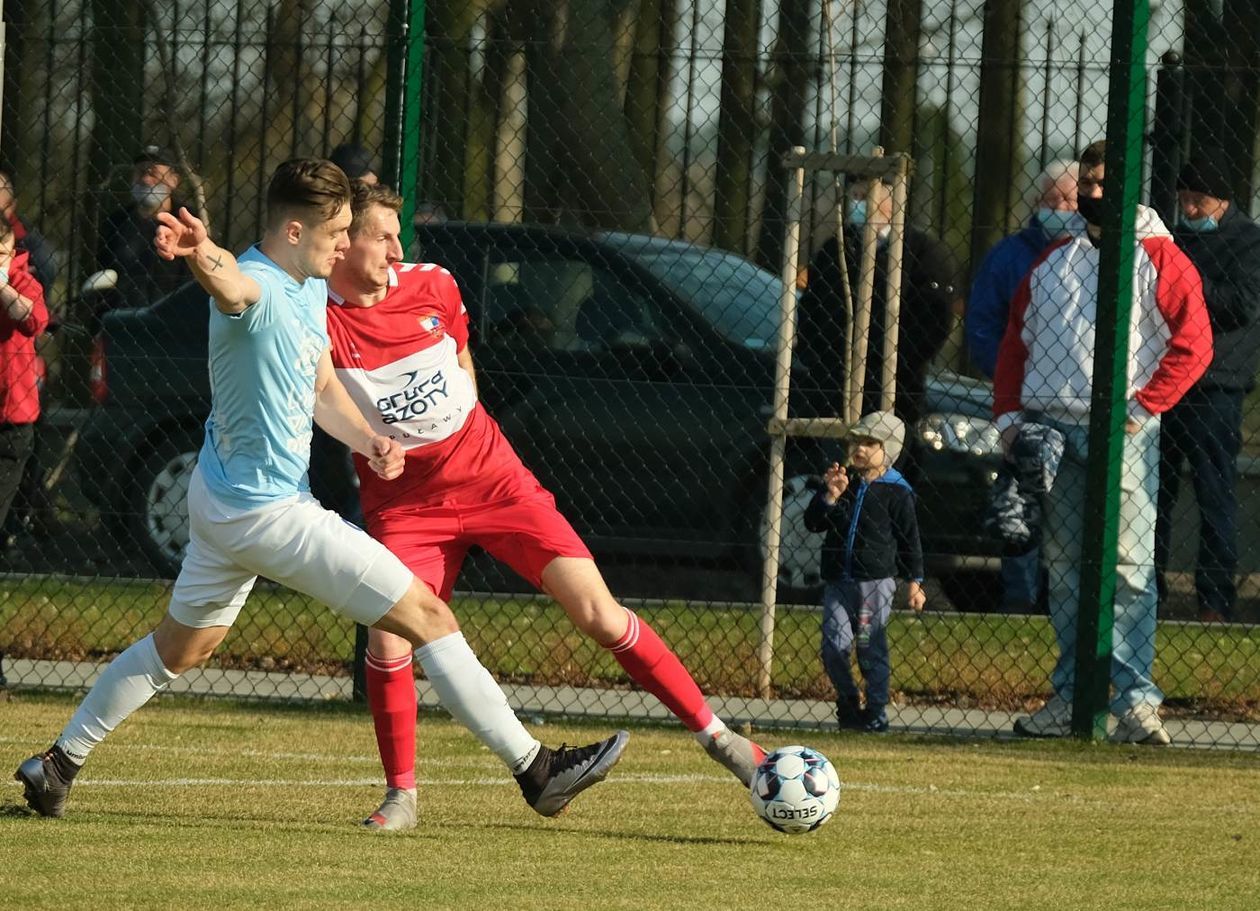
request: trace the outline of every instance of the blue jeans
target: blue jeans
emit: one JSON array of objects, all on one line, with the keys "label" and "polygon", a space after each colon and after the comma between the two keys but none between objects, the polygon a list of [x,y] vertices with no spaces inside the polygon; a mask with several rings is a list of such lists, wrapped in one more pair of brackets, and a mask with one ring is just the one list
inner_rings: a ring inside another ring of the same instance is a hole
[{"label": "blue jeans", "polygon": [[[1139,703],[1160,704],[1164,696],[1151,679],[1155,648],[1157,594],[1154,561],[1154,545],[1159,456],[1160,419],[1152,418],[1125,438],[1120,485],[1119,538],[1112,648],[1111,681],[1114,688],[1111,709],[1116,715]],[[1059,650],[1051,681],[1055,694],[1070,703],[1074,690],[1078,607],[1080,602],[1080,570],[1085,510],[1098,507],[1085,501],[1088,448],[1088,427],[1053,421],[1042,415],[1032,419],[1053,425],[1065,434],[1065,453],[1052,489],[1047,496],[1043,548],[1049,572],[1048,607]]]},{"label": "blue jeans", "polygon": [[1160,477],[1156,542],[1156,562],[1161,588],[1170,550],[1172,512],[1178,498],[1181,468],[1187,461],[1200,517],[1199,544],[1195,575],[1195,584],[1200,610],[1217,612],[1228,619],[1232,616],[1236,599],[1235,575],[1238,561],[1238,509],[1236,461],[1241,445],[1243,391],[1195,387],[1162,418]]},{"label": "blue jeans", "polygon": [[858,664],[866,686],[866,708],[871,711],[882,709],[889,701],[890,664],[886,630],[896,586],[896,579],[889,578],[870,581],[842,580],[826,584],[823,595],[822,660],[826,671],[836,691],[839,702],[856,709],[858,705],[858,691],[851,674],[851,653],[856,643]]}]

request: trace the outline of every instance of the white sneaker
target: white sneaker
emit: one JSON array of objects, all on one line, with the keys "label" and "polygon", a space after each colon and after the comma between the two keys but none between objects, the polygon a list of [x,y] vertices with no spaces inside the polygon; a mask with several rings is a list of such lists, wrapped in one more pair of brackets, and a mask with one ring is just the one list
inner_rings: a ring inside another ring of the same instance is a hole
[{"label": "white sneaker", "polygon": [[1158,705],[1144,702],[1133,706],[1118,716],[1116,727],[1109,738],[1112,742],[1123,743],[1138,743],[1156,745],[1167,745],[1172,740],[1163,725],[1158,712]]},{"label": "white sneaker", "polygon": [[1042,708],[1030,715],[1018,718],[1014,724],[1014,731],[1021,736],[1047,738],[1065,737],[1071,732],[1071,705],[1056,695],[1052,695]]},{"label": "white sneaker", "polygon": [[379,808],[363,821],[362,825],[368,829],[377,832],[407,831],[417,826],[417,793],[415,788],[406,789],[391,787],[387,789],[385,798]]}]

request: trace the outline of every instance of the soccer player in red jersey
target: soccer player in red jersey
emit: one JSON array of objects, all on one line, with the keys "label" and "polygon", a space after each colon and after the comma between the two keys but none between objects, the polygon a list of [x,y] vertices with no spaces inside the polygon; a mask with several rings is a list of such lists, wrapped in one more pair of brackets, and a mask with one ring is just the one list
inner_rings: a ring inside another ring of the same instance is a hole
[{"label": "soccer player in red jersey", "polygon": [[[386,187],[356,184],[352,207],[351,248],[330,276],[327,318],[333,362],[340,379],[372,427],[403,445],[406,467],[400,478],[383,485],[356,455],[362,505],[368,529],[440,596],[448,599],[469,547],[477,544],[556,600],[581,631],[609,650],[636,683],[657,697],[696,737],[710,755],[747,786],[765,751],[729,728],[715,715],[689,672],[646,622],[618,603],[610,593],[587,548],[479,402],[468,338],[467,314],[454,278],[437,264],[405,264],[399,238],[401,198]],[[389,788],[414,786],[416,698],[408,644],[396,636],[371,629],[367,657],[368,693]]]}]

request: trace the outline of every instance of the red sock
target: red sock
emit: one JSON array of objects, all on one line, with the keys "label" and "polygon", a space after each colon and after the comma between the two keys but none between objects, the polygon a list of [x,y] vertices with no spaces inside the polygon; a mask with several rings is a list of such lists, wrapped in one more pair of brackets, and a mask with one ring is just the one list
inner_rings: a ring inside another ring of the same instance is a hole
[{"label": "red sock", "polygon": [[700,731],[715,717],[697,684],[676,655],[670,650],[649,625],[627,609],[629,622],[626,632],[620,640],[607,648],[636,683],[658,698],[691,731]]},{"label": "red sock", "polygon": [[411,654],[395,659],[380,659],[368,652],[366,659],[366,681],[369,704],[373,717],[379,753],[385,773],[387,786],[410,789],[416,786],[415,768],[416,746],[417,701]]}]

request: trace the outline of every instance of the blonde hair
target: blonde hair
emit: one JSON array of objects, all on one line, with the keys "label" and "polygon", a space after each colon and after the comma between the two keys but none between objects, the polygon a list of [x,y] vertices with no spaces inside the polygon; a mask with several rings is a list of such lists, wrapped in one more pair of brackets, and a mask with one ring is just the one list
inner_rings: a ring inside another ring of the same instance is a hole
[{"label": "blonde hair", "polygon": [[403,206],[403,198],[386,185],[380,183],[370,184],[357,179],[352,181],[352,221],[349,231],[351,237],[355,236],[362,230],[364,221],[369,210],[374,206],[380,206],[396,213],[400,213]]}]

